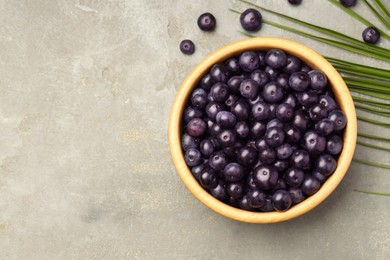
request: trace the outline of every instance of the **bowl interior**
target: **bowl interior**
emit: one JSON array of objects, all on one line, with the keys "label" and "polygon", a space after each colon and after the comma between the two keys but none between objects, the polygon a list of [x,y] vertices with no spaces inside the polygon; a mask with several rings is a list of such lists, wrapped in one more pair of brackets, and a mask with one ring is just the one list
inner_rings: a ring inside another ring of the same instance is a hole
[{"label": "bowl interior", "polygon": [[[307,212],[315,207],[330,195],[342,180],[350,164],[356,146],[357,128],[356,113],[352,98],[345,83],[339,74],[327,60],[313,50],[299,43],[290,40],[279,38],[258,37],[235,42],[225,46],[211,54],[198,64],[186,77],[176,95],[171,111],[169,123],[169,142],[171,154],[174,164],[180,177],[189,190],[204,204],[215,211],[229,218],[244,222],[255,223],[271,223],[283,221],[294,218]],[[317,193],[298,204],[283,212],[251,212],[232,207],[212,197],[195,179],[186,164],[181,146],[181,127],[183,112],[190,94],[201,78],[214,64],[225,60],[228,58],[239,54],[246,50],[268,50],[274,48],[279,48],[299,58],[310,67],[317,70],[321,70],[326,75],[335,95],[337,102],[347,118],[347,125],[344,132],[344,144],[343,149],[339,157],[337,167],[335,171],[325,182]]]}]

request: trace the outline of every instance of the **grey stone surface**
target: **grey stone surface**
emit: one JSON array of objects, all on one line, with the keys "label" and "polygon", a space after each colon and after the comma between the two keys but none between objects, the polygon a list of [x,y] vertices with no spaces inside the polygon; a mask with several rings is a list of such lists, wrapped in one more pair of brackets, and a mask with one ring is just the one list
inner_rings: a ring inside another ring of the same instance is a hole
[{"label": "grey stone surface", "polygon": [[[229,6],[242,11],[246,5],[233,1],[110,0],[4,1],[0,2],[0,231],[0,259],[295,259],[390,259],[390,201],[388,197],[366,195],[352,191],[357,188],[389,192],[389,171],[353,163],[343,182],[327,200],[308,214],[288,222],[270,225],[253,225],[229,220],[206,208],[191,195],[179,179],[171,161],[167,140],[167,127],[170,107],[181,82],[193,66],[212,51],[232,41],[244,38],[239,32],[238,15],[229,12]],[[257,3],[320,25],[332,27],[358,38],[364,26],[325,1],[304,1],[303,5],[293,8],[284,1],[263,0]],[[265,25],[258,35],[286,37],[304,43],[325,55],[351,60],[370,65],[389,67],[387,63],[354,55]],[[196,27],[196,18],[207,10],[217,16],[218,24],[216,32],[207,34]],[[390,164],[389,155],[358,147],[356,156]],[[194,55],[186,56],[179,53],[178,44],[184,38],[193,39],[197,49]],[[358,129],[389,136],[389,131],[361,123]],[[356,9],[371,16],[360,2]],[[281,19],[264,13],[267,18],[284,23]],[[381,46],[389,48],[389,42],[382,41]]]}]

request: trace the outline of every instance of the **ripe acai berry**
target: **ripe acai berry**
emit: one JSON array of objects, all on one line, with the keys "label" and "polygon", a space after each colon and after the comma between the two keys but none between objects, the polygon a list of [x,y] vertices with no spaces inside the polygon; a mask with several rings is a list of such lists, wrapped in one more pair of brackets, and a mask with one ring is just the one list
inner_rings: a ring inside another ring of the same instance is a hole
[{"label": "ripe acai berry", "polygon": [[189,55],[193,54],[195,50],[195,46],[193,42],[191,40],[187,39],[186,39],[180,42],[180,49],[183,54]]},{"label": "ripe acai berry", "polygon": [[248,31],[257,31],[261,28],[262,22],[262,16],[259,11],[251,8],[246,10],[240,15],[240,23],[243,29],[244,29]]},{"label": "ripe acai berry", "polygon": [[367,43],[374,44],[378,42],[380,38],[380,33],[378,29],[374,27],[368,27],[362,32],[362,36],[363,40]]},{"label": "ripe acai berry", "polygon": [[200,15],[197,21],[197,23],[200,29],[204,31],[212,31],[215,29],[216,25],[216,20],[214,16],[210,13],[207,12]]},{"label": "ripe acai berry", "polygon": [[351,7],[356,5],[357,1],[358,0],[339,0],[340,4],[341,4],[346,7]]},{"label": "ripe acai berry", "polygon": [[289,3],[293,5],[297,5],[301,4],[302,0],[288,0]]}]

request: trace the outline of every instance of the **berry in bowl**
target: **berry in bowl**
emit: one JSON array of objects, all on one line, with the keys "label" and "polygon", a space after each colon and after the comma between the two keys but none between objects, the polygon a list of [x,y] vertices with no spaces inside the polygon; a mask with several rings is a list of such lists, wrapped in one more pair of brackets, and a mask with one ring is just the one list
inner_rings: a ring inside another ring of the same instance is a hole
[{"label": "berry in bowl", "polygon": [[302,215],[316,206],[329,196],[342,180],[351,162],[356,143],[357,128],[356,115],[352,99],[347,87],[339,74],[324,58],[304,45],[286,39],[258,37],[236,42],[223,47],[210,55],[194,68],[184,81],[176,96],[171,112],[169,124],[169,143],[172,157],[178,173],[187,188],[204,204],[215,211],[229,218],[250,223],[270,223],[283,221]]}]

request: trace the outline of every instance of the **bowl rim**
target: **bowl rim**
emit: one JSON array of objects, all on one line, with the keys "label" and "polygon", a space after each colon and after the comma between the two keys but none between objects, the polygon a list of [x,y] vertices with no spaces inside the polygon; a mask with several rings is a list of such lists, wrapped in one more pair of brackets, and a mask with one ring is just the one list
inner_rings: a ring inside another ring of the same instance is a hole
[{"label": "bowl rim", "polygon": [[[171,156],[177,172],[183,182],[194,196],[209,208],[226,217],[239,221],[251,223],[272,223],[284,221],[297,217],[313,209],[328,197],[336,188],[344,177],[352,160],[356,145],[357,133],[357,123],[355,107],[350,93],[343,79],[333,66],[322,56],[310,48],[302,44],[288,39],[275,37],[255,37],[233,42],[220,48],[209,55],[199,63],[192,70],[186,77],[178,90],[171,108],[168,129],[168,138]],[[184,155],[181,146],[181,138],[180,133],[183,111],[191,91],[199,81],[203,74],[207,72],[213,64],[223,61],[230,57],[247,50],[268,50],[274,48],[278,48],[301,59],[306,64],[314,69],[320,70],[326,75],[335,95],[336,100],[341,109],[345,114],[347,118],[347,124],[344,132],[343,149],[339,157],[337,167],[335,171],[322,185],[318,192],[283,212],[253,212],[235,208],[224,203],[215,198],[202,187],[193,176],[190,170],[184,160]]]}]

